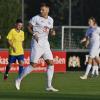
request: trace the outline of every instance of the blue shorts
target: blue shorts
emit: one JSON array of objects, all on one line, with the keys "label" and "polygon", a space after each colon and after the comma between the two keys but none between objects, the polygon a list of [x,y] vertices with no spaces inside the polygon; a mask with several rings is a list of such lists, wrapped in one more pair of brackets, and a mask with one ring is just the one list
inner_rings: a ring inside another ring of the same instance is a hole
[{"label": "blue shorts", "polygon": [[24,55],[20,55],[16,56],[9,55],[9,57],[8,62],[11,63],[15,63],[17,59],[19,61],[24,61]]}]

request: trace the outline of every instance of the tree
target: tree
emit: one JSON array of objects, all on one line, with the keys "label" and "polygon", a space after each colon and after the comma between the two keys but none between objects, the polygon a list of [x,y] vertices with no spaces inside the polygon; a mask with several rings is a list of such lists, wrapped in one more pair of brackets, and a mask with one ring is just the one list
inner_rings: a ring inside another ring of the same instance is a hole
[{"label": "tree", "polygon": [[1,48],[5,48],[6,46],[5,41],[6,43],[6,36],[9,30],[14,24],[16,20],[16,19],[21,17],[21,0],[0,0],[0,17],[1,15],[0,20],[0,33],[2,37],[2,39],[0,41],[1,42],[0,45]]},{"label": "tree", "polygon": [[[51,12],[52,15],[55,19],[55,24],[58,25],[68,25],[68,21],[69,11],[69,0],[49,0],[52,4],[52,14]],[[72,7],[77,5],[77,4],[79,0],[71,0],[72,2],[72,6],[71,4]]]}]

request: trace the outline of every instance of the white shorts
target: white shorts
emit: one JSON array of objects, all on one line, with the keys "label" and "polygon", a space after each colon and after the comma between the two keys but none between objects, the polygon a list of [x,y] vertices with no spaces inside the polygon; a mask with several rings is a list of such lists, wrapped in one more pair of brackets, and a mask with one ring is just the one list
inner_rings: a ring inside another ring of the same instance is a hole
[{"label": "white shorts", "polygon": [[100,50],[98,45],[94,45],[90,48],[89,52],[89,56],[92,58],[99,57]]},{"label": "white shorts", "polygon": [[44,48],[37,44],[35,44],[35,45],[31,47],[31,53],[30,58],[30,62],[37,63],[38,63],[39,58],[41,57],[45,60],[50,59],[48,60],[53,60],[53,56],[51,50],[50,51],[50,46],[44,47]]}]

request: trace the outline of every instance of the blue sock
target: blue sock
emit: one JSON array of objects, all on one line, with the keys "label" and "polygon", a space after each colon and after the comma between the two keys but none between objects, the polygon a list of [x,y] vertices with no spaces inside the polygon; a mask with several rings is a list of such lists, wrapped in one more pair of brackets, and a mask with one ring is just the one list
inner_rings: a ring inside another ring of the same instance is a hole
[{"label": "blue sock", "polygon": [[19,76],[20,76],[24,68],[23,66],[19,66],[19,73],[18,71]]}]

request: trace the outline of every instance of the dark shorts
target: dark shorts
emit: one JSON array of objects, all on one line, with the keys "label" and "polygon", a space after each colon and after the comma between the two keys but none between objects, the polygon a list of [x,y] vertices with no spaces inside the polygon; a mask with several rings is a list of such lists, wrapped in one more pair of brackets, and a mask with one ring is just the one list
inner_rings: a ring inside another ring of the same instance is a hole
[{"label": "dark shorts", "polygon": [[16,56],[9,55],[9,57],[8,62],[11,63],[15,63],[17,59],[19,61],[24,61],[24,55],[20,55]]}]

